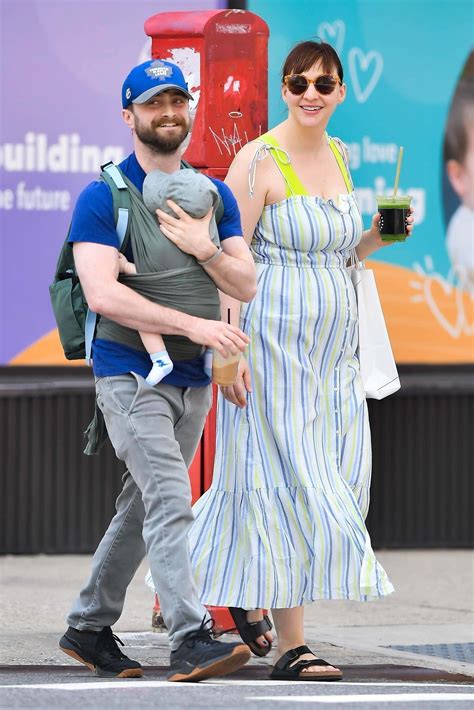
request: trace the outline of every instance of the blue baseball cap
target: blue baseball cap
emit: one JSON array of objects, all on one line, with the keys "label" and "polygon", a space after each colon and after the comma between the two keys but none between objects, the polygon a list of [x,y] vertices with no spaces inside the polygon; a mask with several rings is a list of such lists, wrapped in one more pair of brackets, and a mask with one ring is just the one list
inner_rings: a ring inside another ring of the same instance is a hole
[{"label": "blue baseball cap", "polygon": [[188,99],[193,99],[192,95],[189,91],[181,69],[175,64],[162,60],[154,59],[143,63],[133,68],[128,75],[123,84],[122,89],[122,105],[125,110],[132,103],[141,104],[145,103],[154,96],[164,91],[171,89],[175,89],[181,91]]}]

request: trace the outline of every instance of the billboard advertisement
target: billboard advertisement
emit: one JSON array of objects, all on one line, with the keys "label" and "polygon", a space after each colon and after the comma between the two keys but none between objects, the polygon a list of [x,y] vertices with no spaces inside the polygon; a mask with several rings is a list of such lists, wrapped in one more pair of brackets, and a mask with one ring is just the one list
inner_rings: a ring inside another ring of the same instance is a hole
[{"label": "billboard advertisement", "polygon": [[[320,38],[336,47],[344,68],[347,97],[332,118],[327,131],[341,138],[349,147],[351,170],[366,228],[376,208],[375,195],[389,193],[393,186],[399,145],[405,148],[399,191],[412,195],[417,222],[412,239],[380,250],[372,261],[396,358],[399,363],[462,363],[474,361],[474,62],[473,50],[474,6],[471,0],[344,0],[301,0],[293,5],[281,0],[248,0],[247,9],[261,16],[269,25],[269,127],[275,126],[286,116],[280,94],[282,63],[293,45],[301,41]],[[463,143],[460,155],[444,156],[447,126],[462,133],[464,138],[448,137],[448,142]]]},{"label": "billboard advertisement", "polygon": [[[286,116],[280,97],[280,69],[286,54],[297,41],[320,37],[337,48],[344,66],[348,97],[330,121],[329,132],[348,144],[352,174],[366,227],[375,209],[375,194],[390,192],[394,180],[398,146],[404,145],[404,159],[399,190],[413,195],[417,223],[412,239],[380,250],[372,260],[395,354],[398,363],[449,364],[472,362],[474,349],[474,178],[474,118],[458,155],[448,157],[444,148],[449,126],[463,125],[468,115],[474,63],[472,58],[474,6],[470,0],[341,0],[337,4],[329,0],[248,0],[246,7],[269,25],[269,127],[277,124]],[[227,2],[130,0],[0,0],[2,18],[1,27],[2,105],[0,159],[0,365],[65,364],[51,312],[48,291],[59,249],[67,231],[74,202],[81,189],[97,175],[99,165],[110,160],[118,161],[130,150],[131,141],[120,115],[120,85],[131,66],[150,57],[150,40],[143,31],[144,20],[159,12],[226,8]]]},{"label": "billboard advertisement", "polygon": [[1,63],[0,224],[0,365],[70,364],[64,358],[57,335],[48,292],[61,244],[65,238],[76,198],[85,185],[97,176],[100,165],[110,160],[119,161],[131,150],[131,138],[121,118],[121,86],[131,67],[149,58],[151,41],[144,31],[144,20],[159,12],[224,9],[228,3],[208,0],[66,0],[0,0]]}]

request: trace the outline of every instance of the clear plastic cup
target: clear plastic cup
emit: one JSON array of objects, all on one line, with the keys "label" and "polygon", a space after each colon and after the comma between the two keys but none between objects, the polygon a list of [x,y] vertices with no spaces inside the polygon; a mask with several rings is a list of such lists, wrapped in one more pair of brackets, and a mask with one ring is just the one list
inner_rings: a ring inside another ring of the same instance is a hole
[{"label": "clear plastic cup", "polygon": [[238,367],[242,354],[240,351],[235,355],[230,355],[226,358],[223,357],[218,350],[214,349],[213,355],[212,372],[212,380],[216,385],[228,386],[234,384],[236,380],[238,371]]},{"label": "clear plastic cup", "polygon": [[408,218],[412,196],[407,195],[387,196],[376,196],[378,212],[381,216],[379,224],[379,231],[383,241],[392,242],[401,242],[405,241],[408,235],[406,219]]}]

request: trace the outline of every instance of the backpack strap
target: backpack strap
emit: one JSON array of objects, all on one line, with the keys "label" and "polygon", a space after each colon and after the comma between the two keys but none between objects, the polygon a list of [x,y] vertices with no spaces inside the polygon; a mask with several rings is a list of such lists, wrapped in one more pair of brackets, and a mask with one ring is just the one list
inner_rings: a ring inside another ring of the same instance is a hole
[{"label": "backpack strap", "polygon": [[126,248],[128,240],[129,224],[129,217],[131,206],[131,201],[127,185],[119,168],[114,163],[110,162],[101,166],[101,176],[110,188],[112,195],[116,230],[119,241],[119,251],[124,252]]},{"label": "backpack strap", "polygon": [[[131,202],[127,186],[120,170],[114,163],[110,162],[101,166],[101,176],[109,187],[112,193],[114,214],[117,235],[119,240],[119,251],[123,253],[127,247],[129,232],[129,219]],[[85,321],[85,358],[90,366],[92,363],[91,357],[92,343],[95,332],[97,321],[97,314],[88,308]]]},{"label": "backpack strap", "polygon": [[94,337],[97,320],[97,314],[88,308],[86,316],[84,329],[85,341],[85,358],[87,363],[91,366],[92,364],[91,352],[92,348],[92,342]]}]

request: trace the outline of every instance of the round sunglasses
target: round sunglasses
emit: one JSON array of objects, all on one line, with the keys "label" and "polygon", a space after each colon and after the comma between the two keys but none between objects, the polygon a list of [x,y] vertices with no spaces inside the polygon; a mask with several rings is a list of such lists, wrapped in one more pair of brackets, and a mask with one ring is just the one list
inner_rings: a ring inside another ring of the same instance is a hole
[{"label": "round sunglasses", "polygon": [[291,74],[284,77],[284,84],[293,95],[301,95],[305,93],[311,83],[314,84],[315,89],[322,95],[328,95],[332,93],[338,84],[343,84],[337,76],[330,74],[321,75],[314,79],[309,79],[305,76],[300,74]]}]

